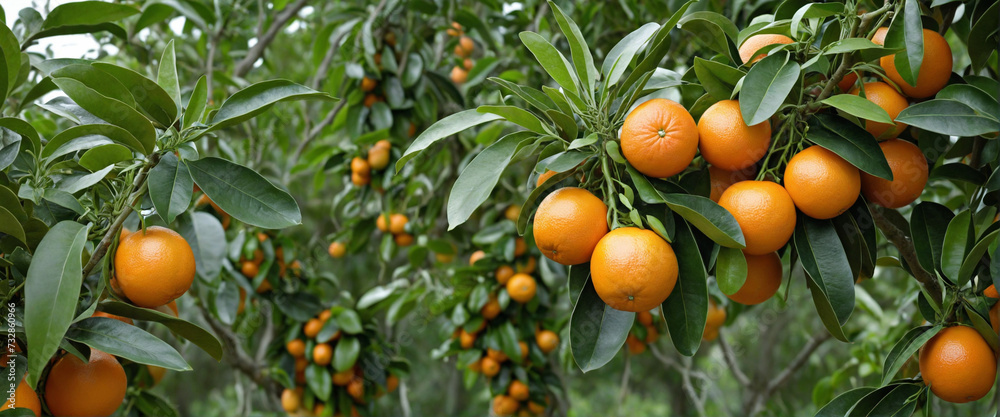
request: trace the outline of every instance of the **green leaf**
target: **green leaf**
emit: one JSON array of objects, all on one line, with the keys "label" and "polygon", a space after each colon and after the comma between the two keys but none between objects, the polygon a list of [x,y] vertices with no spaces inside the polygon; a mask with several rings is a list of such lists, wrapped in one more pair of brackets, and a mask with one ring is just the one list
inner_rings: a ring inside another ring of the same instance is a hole
[{"label": "green leaf", "polygon": [[975,109],[963,102],[947,99],[935,99],[914,104],[902,110],[895,120],[915,127],[944,135],[959,136],[977,136],[1000,131],[1000,122],[990,116],[977,113]]},{"label": "green leaf", "polygon": [[172,223],[177,216],[187,210],[190,205],[194,183],[185,164],[181,164],[177,157],[169,152],[164,154],[158,164],[151,169],[148,176],[148,182],[149,194],[157,213],[167,224]]},{"label": "green leaf", "polygon": [[82,282],[82,254],[87,237],[88,227],[72,221],[62,221],[51,228],[41,241],[34,252],[34,258],[45,262],[31,262],[25,280],[25,300],[24,325],[28,347],[28,380],[30,386],[36,387],[43,370],[50,359],[59,348],[61,342],[73,319],[79,299]]},{"label": "green leaf", "polygon": [[521,131],[507,135],[491,145],[481,152],[464,168],[451,189],[448,200],[447,215],[450,230],[464,223],[479,206],[487,200],[515,153],[521,148],[522,144],[531,141],[535,135],[530,132]]},{"label": "green leaf", "polygon": [[562,54],[550,43],[537,33],[527,31],[519,33],[519,36],[525,46],[526,46],[549,76],[554,80],[568,92],[575,94],[579,91],[577,85],[576,81],[569,69],[570,65]]},{"label": "green leaf", "polygon": [[155,146],[156,136],[155,129],[149,120],[133,108],[119,101],[104,96],[75,79],[55,77],[51,80],[77,104],[87,111],[113,125],[119,126],[133,135],[140,142],[144,155],[152,152]]},{"label": "green leaf", "polygon": [[163,324],[175,334],[182,337],[198,346],[216,360],[221,360],[223,356],[223,349],[221,343],[213,334],[193,323],[177,318],[170,314],[166,314],[156,310],[137,307],[130,304],[117,301],[105,301],[100,304],[99,309],[107,313],[139,320],[151,321]]},{"label": "green leaf", "polygon": [[973,275],[976,268],[992,244],[1000,234],[1000,228],[982,237],[972,248],[961,265],[958,275],[956,284],[961,288],[966,284]]},{"label": "green leaf", "polygon": [[224,211],[236,219],[248,224],[268,229],[278,229],[301,224],[301,215],[297,202],[285,191],[277,187],[254,170],[220,158],[209,157],[192,161],[184,161],[195,183]]},{"label": "green leaf", "polygon": [[672,342],[680,354],[687,356],[693,356],[700,346],[706,323],[708,307],[707,273],[697,243],[691,230],[685,222],[677,222],[674,241],[672,246],[678,261],[678,279],[671,293],[661,306]]},{"label": "green leaf", "polygon": [[800,73],[800,68],[798,63],[790,59],[788,53],[779,53],[767,56],[752,66],[744,79],[740,92],[740,98],[739,102],[742,115],[748,126],[752,126],[768,120],[777,111],[798,81]]},{"label": "green leaf", "polygon": [[75,139],[91,139],[95,136],[105,138],[111,141],[125,146],[139,153],[146,154],[143,144],[138,141],[129,131],[117,126],[108,124],[86,124],[71,127],[55,135],[45,146],[40,153],[43,158],[51,158],[60,156],[79,149],[69,144],[72,142],[79,142]]},{"label": "green leaf", "polygon": [[[730,57],[730,41],[735,41],[738,36],[739,29],[728,19],[724,16],[718,13],[707,11],[698,11],[686,15],[677,22],[681,29],[692,33],[698,39],[714,51]],[[664,25],[664,28],[672,29],[672,26]]]},{"label": "green leaf", "polygon": [[350,334],[358,334],[363,332],[363,330],[360,317],[356,311],[352,310],[345,310],[337,316],[338,323],[343,332]]},{"label": "green leaf", "polygon": [[923,384],[904,383],[885,386],[867,395],[859,401],[851,411],[848,417],[889,416],[911,416],[917,403],[909,400],[923,389]]},{"label": "green leaf", "polygon": [[171,38],[161,56],[158,66],[157,78],[156,83],[164,89],[175,104],[174,114],[176,115],[180,109],[181,98],[179,82],[176,68],[174,43]]},{"label": "green leaf", "polygon": [[645,24],[627,35],[618,42],[608,53],[603,63],[601,72],[606,76],[605,86],[608,87],[615,85],[628,68],[638,51],[647,43],[660,27],[658,24],[651,22]]},{"label": "green leaf", "polygon": [[531,113],[523,109],[517,107],[504,105],[484,105],[478,107],[477,111],[481,113],[492,113],[500,116],[512,123],[516,124],[539,134],[556,135],[548,127],[543,125],[540,120]]},{"label": "green leaf", "polygon": [[875,388],[867,387],[860,387],[848,391],[838,396],[832,401],[827,404],[816,413],[814,417],[842,417],[846,416],[858,401],[869,394],[876,390]]},{"label": "green leaf", "polygon": [[333,364],[336,371],[341,372],[346,371],[355,365],[360,353],[360,342],[357,338],[348,336],[343,336],[337,343],[334,353],[334,362]]},{"label": "green leaf", "polygon": [[937,99],[945,99],[957,101],[964,103],[973,108],[978,114],[990,117],[996,120],[1000,120],[1000,104],[995,98],[985,91],[971,84],[950,84],[939,91],[935,97]]},{"label": "green leaf", "polygon": [[494,333],[497,337],[499,344],[500,350],[504,352],[512,360],[519,363],[520,361],[520,347],[518,343],[518,337],[517,332],[513,324],[509,321],[508,321],[498,327]]},{"label": "green leaf", "polygon": [[193,369],[173,347],[149,333],[135,326],[108,317],[90,317],[74,324],[65,335],[67,339],[87,345],[93,348],[112,355],[138,363],[162,367],[173,370],[184,371]]},{"label": "green leaf", "polygon": [[814,300],[823,322],[832,335],[846,342],[842,327],[853,313],[855,302],[854,279],[845,250],[831,221],[814,219],[801,215],[798,219],[793,237],[796,252],[809,280],[810,288],[813,293]]},{"label": "green leaf", "polygon": [[[18,118],[10,117],[0,118],[0,127],[6,128],[19,134],[24,138],[27,138],[32,150],[36,152],[42,149],[41,142],[41,138],[33,126],[26,121]],[[27,149],[22,146],[22,149]]]},{"label": "green leaf", "polygon": [[85,152],[78,161],[81,166],[91,171],[98,171],[107,167],[123,161],[130,160],[133,158],[133,152],[126,147],[118,144],[107,144],[95,147]]},{"label": "green leaf", "polygon": [[695,195],[675,193],[664,194],[660,193],[662,200],[672,210],[680,215],[713,241],[722,246],[733,248],[744,248],[746,244],[742,231],[732,214],[708,198]]},{"label": "green leaf", "polygon": [[905,82],[911,86],[916,85],[920,68],[924,57],[924,47],[923,30],[920,10],[920,6],[916,0],[905,0],[902,12],[896,14],[891,23],[885,38],[885,47],[906,49],[896,54],[894,61],[896,69]]},{"label": "green leaf", "polygon": [[126,85],[110,74],[99,69],[93,65],[85,64],[68,64],[51,72],[51,78],[70,78],[79,81],[99,94],[111,99],[119,101],[132,108],[136,108],[137,104],[132,93]]},{"label": "green leaf", "polygon": [[5,25],[0,25],[0,57],[0,71],[0,103],[5,102],[8,94],[16,85],[21,65],[21,53],[20,46],[16,37],[12,31]]},{"label": "green leaf", "polygon": [[90,187],[104,179],[114,168],[114,166],[108,166],[103,169],[90,174],[80,176],[74,175],[63,177],[56,185],[56,189],[45,189],[42,197],[68,208],[73,209],[79,214],[83,214],[84,209],[75,199],[72,195],[82,190]]},{"label": "green leaf", "polygon": [[550,0],[548,3],[557,21],[571,48],[571,55],[576,71],[577,76],[583,89],[587,91],[593,91],[597,79],[599,75],[595,66],[593,57],[581,31],[575,22],[563,12],[561,8]]},{"label": "green leaf", "polygon": [[39,31],[32,34],[23,42],[25,46],[33,41],[41,38],[53,36],[108,31],[121,38],[125,38],[127,34],[121,26],[111,23],[139,13],[138,9],[132,6],[100,1],[83,1],[63,4],[52,9],[43,22]]},{"label": "green leaf", "polygon": [[826,55],[834,55],[852,52],[860,50],[877,49],[883,48],[883,46],[877,44],[866,38],[846,38],[831,43],[825,48],[823,54]]},{"label": "green leaf", "polygon": [[717,256],[715,273],[719,288],[724,294],[730,295],[734,294],[742,288],[748,275],[748,267],[746,259],[744,255],[740,249],[733,248],[721,247]]},{"label": "green leaf", "polygon": [[183,129],[189,128],[196,123],[200,123],[204,116],[207,105],[207,91],[206,76],[201,76],[193,89],[187,105],[184,110],[183,117]]},{"label": "green leaf", "polygon": [[965,259],[974,243],[975,236],[971,216],[971,211],[966,209],[955,216],[949,223],[945,235],[941,256],[941,270],[945,276],[953,280],[957,280],[960,275],[960,270]]},{"label": "green leaf", "polygon": [[745,74],[743,71],[718,62],[703,59],[699,57],[694,57],[694,69],[699,82],[705,89],[709,95],[718,100],[722,100],[730,98],[736,86]]},{"label": "green leaf", "polygon": [[843,13],[844,9],[844,5],[839,3],[811,3],[802,7],[796,11],[792,18],[790,26],[790,34],[794,37],[798,34],[802,20],[820,18],[837,15]]},{"label": "green leaf", "polygon": [[894,377],[899,370],[914,354],[922,346],[942,329],[941,325],[932,326],[923,326],[914,328],[910,330],[897,342],[886,356],[884,361],[882,375],[881,385],[887,385]]},{"label": "green leaf", "polygon": [[166,91],[153,81],[130,69],[106,63],[96,62],[91,65],[111,75],[137,93],[133,94],[139,107],[151,118],[164,127],[170,126],[177,119],[177,105]]},{"label": "green leaf", "polygon": [[276,103],[285,101],[314,99],[332,101],[337,100],[325,93],[319,92],[287,80],[277,79],[260,82],[247,87],[234,94],[224,101],[212,119],[210,131],[214,131],[246,121],[264,112]]},{"label": "green leaf", "polygon": [[576,363],[584,373],[600,368],[614,358],[623,345],[633,324],[635,313],[616,310],[606,304],[597,294],[592,281],[588,279],[578,298],[570,318],[570,327],[569,331],[571,350]]},{"label": "green leaf", "polygon": [[689,7],[698,0],[689,0],[679,7],[667,21],[659,27],[648,42],[649,46],[641,61],[634,67],[632,71],[619,88],[622,91],[628,91],[638,81],[649,74],[654,72],[658,67],[671,46],[670,35],[671,30],[677,26],[679,21],[684,17]]},{"label": "green leaf", "polygon": [[942,254],[945,237],[949,222],[954,218],[954,213],[947,207],[938,203],[927,201],[915,205],[910,218],[910,230],[915,251],[921,267],[926,271],[940,271]]},{"label": "green leaf", "polygon": [[27,243],[26,235],[22,225],[17,216],[5,207],[0,206],[0,233],[3,233],[12,236],[22,242]]},{"label": "green leaf", "polygon": [[892,173],[884,154],[873,136],[863,129],[838,116],[827,114],[817,114],[808,120],[809,129],[806,135],[808,140],[833,152],[861,170],[877,177],[892,181]]},{"label": "green leaf", "polygon": [[883,108],[871,101],[858,95],[850,94],[839,94],[820,101],[822,103],[831,106],[856,117],[869,120],[880,123],[893,124],[894,122],[887,112]]},{"label": "green leaf", "polygon": [[993,3],[980,14],[981,7],[977,6],[975,14],[979,16],[977,20],[972,25],[967,37],[962,37],[967,39],[968,51],[972,67],[974,73],[981,73],[984,68],[996,50],[996,35],[998,26],[1000,26],[1000,3],[996,2],[991,2]]},{"label": "green leaf", "polygon": [[500,115],[481,113],[474,109],[470,109],[453,114],[442,119],[436,122],[421,133],[410,145],[396,163],[397,174],[409,160],[415,157],[420,152],[442,139],[478,125],[492,121],[502,119]]}]

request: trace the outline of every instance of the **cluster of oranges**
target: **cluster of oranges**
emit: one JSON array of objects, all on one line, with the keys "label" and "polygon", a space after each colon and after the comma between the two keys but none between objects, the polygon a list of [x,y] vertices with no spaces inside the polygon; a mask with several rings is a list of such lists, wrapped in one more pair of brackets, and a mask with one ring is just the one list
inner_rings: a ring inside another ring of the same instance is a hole
[{"label": "cluster of oranges", "polygon": [[709,342],[715,340],[719,335],[719,331],[725,323],[727,316],[726,309],[715,304],[714,300],[709,299],[709,308],[706,320],[706,327],[703,333],[703,340]]},{"label": "cluster of oranges", "polygon": [[641,311],[637,313],[632,329],[626,339],[626,343],[629,353],[635,355],[644,353],[647,349],[647,345],[653,344],[659,339],[660,333],[660,320],[659,308],[652,311]]},{"label": "cluster of oranges", "polygon": [[[296,388],[286,388],[281,395],[282,408],[291,415],[312,415],[316,416],[331,415],[339,416],[348,412],[353,416],[359,416],[356,406],[367,404],[373,397],[370,393],[374,387],[376,398],[396,390],[399,384],[399,377],[389,371],[386,375],[385,386],[378,386],[374,381],[366,381],[362,367],[356,362],[343,371],[337,371],[332,364],[337,343],[341,340],[342,333],[339,329],[329,335],[321,335],[328,321],[334,318],[331,310],[323,310],[320,314],[306,322],[302,329],[302,338],[295,338],[285,343],[285,350],[294,360]],[[334,390],[330,398],[334,398],[341,389],[354,401],[349,410],[336,410],[336,413],[327,412],[326,407],[337,407],[336,403],[332,401],[326,405],[311,393],[307,394],[305,390],[306,382],[306,369],[310,364],[329,369]],[[321,341],[319,336],[325,336]]]},{"label": "cluster of oranges", "polygon": [[461,60],[462,64],[454,66],[450,73],[450,77],[453,82],[457,84],[462,84],[466,82],[468,77],[468,72],[473,68],[474,64],[471,58],[472,53],[475,51],[475,43],[470,37],[466,36],[462,26],[457,22],[452,22],[451,28],[447,29],[447,35],[458,38],[454,51],[456,58]]},{"label": "cluster of oranges", "polygon": [[350,164],[351,172],[351,180],[354,185],[360,187],[366,186],[371,182],[373,170],[379,171],[384,170],[389,164],[391,155],[392,143],[387,139],[382,139],[377,142],[369,149],[365,158],[359,156],[353,157]]},{"label": "cluster of oranges", "polygon": [[508,386],[506,393],[494,396],[492,402],[492,409],[495,415],[499,417],[503,417],[512,416],[516,413],[519,417],[536,416],[540,416],[544,415],[547,406],[552,401],[547,394],[544,398],[545,404],[530,400],[531,394],[529,385],[517,380],[512,380]]},{"label": "cluster of oranges", "polygon": [[[214,211],[219,218],[224,230],[228,230],[231,224],[232,219],[230,215],[223,210],[206,194],[201,194],[196,201],[196,207],[207,205],[211,206]],[[198,186],[194,184],[194,191],[196,192],[200,191]]]},{"label": "cluster of oranges", "polygon": [[405,247],[414,244],[414,236],[406,231],[409,220],[405,214],[399,213],[393,213],[391,214],[380,214],[376,220],[376,227],[384,233],[391,233],[396,244],[401,247]]},{"label": "cluster of oranges", "polygon": [[[376,78],[372,78],[367,75],[363,76],[359,86],[362,92],[366,93],[363,100],[364,107],[370,107],[376,103],[385,101],[384,96],[375,92],[379,84]],[[383,38],[383,44],[390,49],[395,49],[397,41],[395,32],[387,31]],[[382,53],[376,53],[372,56],[376,71],[381,72],[382,68]]]},{"label": "cluster of oranges", "polygon": [[[261,273],[260,268],[265,259],[264,251],[259,248],[252,248],[252,258],[241,256],[239,261],[241,273],[248,279],[253,280]],[[297,260],[290,262],[286,262],[284,250],[283,246],[275,246],[274,251],[275,263],[278,267],[278,277],[285,278],[289,273],[294,276],[300,276],[302,269],[301,262]],[[271,291],[273,287],[269,280],[265,277],[257,287],[255,292],[263,294]],[[261,232],[256,235],[257,240],[256,245],[264,244],[271,238],[265,233]],[[245,296],[245,292],[241,289],[241,301]]]}]

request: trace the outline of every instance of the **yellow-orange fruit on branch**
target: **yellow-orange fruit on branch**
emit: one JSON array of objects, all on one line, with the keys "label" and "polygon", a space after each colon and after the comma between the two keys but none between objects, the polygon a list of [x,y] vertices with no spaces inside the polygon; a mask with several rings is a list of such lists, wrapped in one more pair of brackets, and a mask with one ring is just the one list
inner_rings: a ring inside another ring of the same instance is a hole
[{"label": "yellow-orange fruit on branch", "polygon": [[109,416],[117,410],[125,397],[127,384],[125,371],[114,356],[92,348],[89,363],[85,363],[75,356],[67,354],[57,360],[50,370],[45,383],[45,400],[49,410],[55,416]]},{"label": "yellow-orange fruit on branch", "polygon": [[114,261],[116,278],[122,291],[135,305],[147,308],[155,308],[168,303],[184,294],[192,285],[196,269],[194,254],[188,242],[180,235],[172,230],[157,226],[151,226],[144,231],[135,232],[122,239],[117,249]]},{"label": "yellow-orange fruit on branch", "polygon": [[652,99],[637,106],[625,119],[620,136],[623,155],[635,169],[649,177],[664,178],[678,174],[690,165],[698,149],[698,128],[693,118],[682,105],[667,99]]},{"label": "yellow-orange fruit on branch", "polygon": [[675,286],[678,274],[678,263],[672,247],[654,232],[633,227],[625,227],[611,231],[601,239],[594,251],[590,266],[593,285],[600,298],[611,307],[623,311],[639,312],[649,310],[660,305],[670,294]]},{"label": "yellow-orange fruit on branch", "polygon": [[997,370],[997,363],[993,351],[983,337],[974,329],[964,326],[954,326],[942,330],[932,338],[919,351],[919,367],[924,383],[930,386],[932,392],[941,399],[955,403],[964,403],[978,400],[988,394],[994,384]]},{"label": "yellow-orange fruit on branch", "polygon": [[574,265],[587,262],[601,238],[608,232],[607,219],[607,206],[601,200],[585,189],[573,187],[567,187],[556,190],[543,199],[535,213],[533,231],[536,245],[545,256],[563,265]]}]

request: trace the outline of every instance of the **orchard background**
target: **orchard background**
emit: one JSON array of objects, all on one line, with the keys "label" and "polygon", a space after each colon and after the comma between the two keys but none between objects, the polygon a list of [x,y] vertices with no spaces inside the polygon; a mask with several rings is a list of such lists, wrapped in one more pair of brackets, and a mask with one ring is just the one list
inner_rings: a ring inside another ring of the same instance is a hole
[{"label": "orchard background", "polygon": [[16,387],[0,415],[362,415],[979,416],[999,414],[995,387],[1000,269],[1000,141],[998,1],[640,1],[596,2],[193,0],[46,2],[3,2],[0,52],[0,296],[12,308],[3,364]]}]

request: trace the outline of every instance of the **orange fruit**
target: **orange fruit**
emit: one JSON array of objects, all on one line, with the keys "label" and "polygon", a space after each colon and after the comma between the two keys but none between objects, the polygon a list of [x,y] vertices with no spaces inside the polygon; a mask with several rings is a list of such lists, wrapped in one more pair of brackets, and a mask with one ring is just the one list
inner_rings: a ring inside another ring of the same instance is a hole
[{"label": "orange fruit", "polygon": [[[32,411],[36,417],[41,417],[41,405],[37,395],[33,389],[27,384],[26,379],[22,379],[11,396],[10,392],[6,394],[7,399],[0,410],[4,410],[18,408],[28,409]],[[10,377],[13,378],[13,373]]]},{"label": "orange fruit", "polygon": [[519,273],[531,274],[536,270],[537,263],[534,257],[529,256],[525,260],[521,261],[517,261],[515,265],[516,266],[515,271]]},{"label": "orange fruit", "polygon": [[360,174],[354,171],[351,175],[351,180],[354,185],[359,187],[364,186],[369,184],[371,180],[370,176],[365,174]]},{"label": "orange fruit", "polygon": [[396,36],[394,32],[387,32],[384,36],[383,40],[384,40],[387,45],[391,47],[395,47],[396,45],[396,40],[397,42]]},{"label": "orange fruit", "polygon": [[529,347],[527,343],[523,341],[519,341],[518,343],[519,345],[521,361],[522,361],[526,360],[528,356],[530,351]]},{"label": "orange fruit", "polygon": [[318,343],[313,349],[312,356],[313,360],[317,365],[324,366],[328,365],[332,361],[333,350],[329,344],[323,343]]},{"label": "orange fruit", "polygon": [[369,175],[370,173],[371,167],[367,160],[363,158],[359,157],[353,157],[350,165],[352,172],[357,173],[363,175]]},{"label": "orange fruit", "polygon": [[626,342],[630,354],[637,355],[645,352],[647,347],[645,343],[638,339],[634,334],[630,333],[627,337]]},{"label": "orange fruit", "polygon": [[304,356],[305,350],[305,343],[300,339],[295,339],[286,343],[286,349],[289,353],[289,354],[295,358],[299,358]]},{"label": "orange fruit", "polygon": [[176,305],[176,300],[174,300],[167,304],[166,305],[166,306],[172,314],[174,317],[179,317],[177,303]]},{"label": "orange fruit", "polygon": [[138,307],[153,308],[166,304],[184,294],[191,287],[195,274],[195,260],[193,252],[188,242],[175,231],[160,226],[151,226],[144,231],[135,232],[122,239],[115,254],[115,276],[123,292]]},{"label": "orange fruit", "polygon": [[113,414],[119,407],[125,397],[127,386],[125,371],[113,355],[91,348],[89,362],[85,363],[75,356],[67,354],[58,359],[50,369],[45,385],[45,400],[49,410],[53,416],[105,416]]},{"label": "orange fruit", "polygon": [[307,321],[304,327],[303,333],[306,337],[311,338],[315,338],[322,329],[324,323],[316,317]]},{"label": "orange fruit", "polygon": [[765,53],[754,55],[758,50],[768,45],[777,44],[790,44],[795,41],[787,36],[778,34],[759,34],[747,38],[739,48],[739,54],[742,62],[747,65],[752,64],[764,58],[766,55]]},{"label": "orange fruit", "polygon": [[645,344],[651,344],[655,343],[658,339],[659,335],[658,331],[655,326],[644,326],[647,332],[647,336],[645,340]]},{"label": "orange fruit", "polygon": [[636,316],[636,320],[641,324],[645,326],[649,326],[652,325],[653,319],[652,314],[648,311],[639,311]]},{"label": "orange fruit", "polygon": [[518,380],[513,380],[508,388],[508,393],[510,397],[517,401],[525,401],[529,398],[529,394],[530,394],[528,385]]},{"label": "orange fruit", "polygon": [[481,359],[472,363],[467,366],[467,369],[473,372],[479,373],[482,372],[482,368]]},{"label": "orange fruit", "polygon": [[536,333],[536,343],[541,351],[546,354],[547,354],[556,349],[559,343],[559,338],[557,334],[550,330],[543,330]]},{"label": "orange fruit", "polygon": [[711,188],[710,199],[717,203],[724,191],[737,182],[753,179],[755,175],[747,170],[729,171],[713,166],[709,166],[709,171]]},{"label": "orange fruit", "polygon": [[[392,148],[392,144],[390,140],[386,139],[382,139],[378,141],[371,147],[374,149],[390,149]],[[413,126],[412,122],[410,125]]]},{"label": "orange fruit", "polygon": [[783,274],[781,261],[777,254],[773,252],[765,255],[746,255],[747,269],[747,275],[745,283],[736,293],[727,296],[731,301],[746,305],[754,305],[762,303],[772,297],[777,291],[780,286]]},{"label": "orange fruit", "polygon": [[364,403],[364,385],[363,380],[359,378],[355,378],[350,381],[347,386],[347,391],[349,395],[353,398],[355,402],[360,403]]},{"label": "orange fruit", "polygon": [[502,265],[495,270],[494,274],[497,281],[500,285],[505,285],[508,281],[515,273],[514,269],[508,265]]},{"label": "orange fruit", "polygon": [[499,417],[506,417],[511,416],[519,409],[519,404],[517,400],[508,396],[502,395],[497,395],[493,400],[493,404],[492,408],[494,413]]},{"label": "orange fruit", "polygon": [[527,248],[526,243],[522,237],[516,237],[514,243],[515,241],[515,246],[514,253],[515,257],[520,257],[526,252]]},{"label": "orange fruit", "polygon": [[699,147],[702,157],[709,163],[721,169],[731,171],[738,171],[752,166],[767,153],[771,139],[771,127],[769,121],[764,121],[752,126],[747,126],[742,116],[738,100],[722,100],[709,107],[703,114],[698,122],[699,142]]},{"label": "orange fruit", "polygon": [[1000,294],[998,294],[998,292],[995,286],[991,284],[990,286],[986,288],[983,292],[983,295],[990,298],[996,299],[1000,298]]},{"label": "orange fruit", "polygon": [[404,233],[405,227],[408,223],[408,218],[405,214],[396,213],[389,216],[389,220],[388,231],[394,234],[399,234]]},{"label": "orange fruit", "polygon": [[411,122],[408,127],[407,134],[408,132],[408,137],[412,137],[411,138],[415,136],[417,131],[417,127],[415,124]]},{"label": "orange fruit", "polygon": [[158,384],[164,377],[167,370],[161,367],[151,365],[147,365],[147,370],[153,380],[153,385]]},{"label": "orange fruit", "polygon": [[463,67],[466,71],[470,71],[474,66],[474,64],[471,58],[465,58],[463,61]]},{"label": "orange fruit", "polygon": [[257,276],[259,272],[259,266],[252,261],[243,261],[241,267],[241,273],[245,276],[249,278],[253,278]]},{"label": "orange fruit", "polygon": [[448,28],[446,31],[447,35],[455,37],[460,36],[464,33],[463,30],[462,26],[458,23],[453,21],[451,24],[451,28]]},{"label": "orange fruit", "polygon": [[921,348],[919,354],[919,369],[924,382],[936,396],[946,401],[954,403],[964,403],[977,400],[985,396],[991,389],[994,383],[997,370],[997,363],[992,349],[977,331],[969,327],[959,325],[943,329]]},{"label": "orange fruit", "polygon": [[470,266],[474,266],[476,262],[484,258],[486,253],[481,250],[477,250],[470,255],[469,262]]},{"label": "orange fruit", "polygon": [[395,375],[389,374],[386,379],[386,390],[389,394],[393,392],[398,388],[399,382],[399,378]]},{"label": "orange fruit", "polygon": [[671,100],[659,98],[649,100],[639,105],[626,117],[620,134],[621,148],[624,156],[635,169],[648,176],[659,178],[665,178],[678,174],[690,165],[697,151],[699,134],[697,126],[692,116],[683,106]]},{"label": "orange fruit", "polygon": [[268,292],[272,290],[273,288],[270,282],[265,279],[259,285],[256,289],[255,291],[260,294],[263,294]]},{"label": "orange fruit", "polygon": [[744,252],[753,255],[760,255],[776,251],[785,245],[791,237],[795,227],[796,217],[795,205],[785,188],[775,183],[767,181],[744,181],[733,185],[723,193],[718,204],[728,210],[738,222],[744,236],[746,245]]},{"label": "orange fruit", "polygon": [[486,320],[491,320],[499,315],[501,311],[501,307],[496,297],[491,294],[487,303],[481,308],[480,313]]},{"label": "orange fruit", "polygon": [[550,170],[546,170],[546,171],[539,175],[536,181],[536,187],[537,187],[541,186],[546,180],[559,173],[558,172]]},{"label": "orange fruit", "polygon": [[414,242],[414,236],[410,234],[406,233],[402,233],[394,236],[394,240],[397,245],[401,247],[411,246]]},{"label": "orange fruit", "polygon": [[92,317],[103,317],[112,319],[117,320],[130,325],[134,325],[133,319],[125,317],[107,313],[102,311],[95,311],[92,315]]},{"label": "orange fruit", "polygon": [[377,84],[376,80],[370,78],[366,76],[364,76],[360,83],[360,87],[363,92],[370,92],[374,90]]},{"label": "orange fruit", "polygon": [[370,93],[364,96],[363,103],[364,106],[369,108],[379,101],[379,97],[374,94]]},{"label": "orange fruit", "polygon": [[354,378],[354,369],[347,369],[347,370],[339,372],[334,373],[332,377],[332,381],[334,385],[339,386],[345,386],[351,382]]},{"label": "orange fruit", "polygon": [[454,66],[450,73],[450,79],[456,84],[462,84],[466,82],[468,77],[468,71],[458,66]]},{"label": "orange fruit", "polygon": [[703,341],[712,341],[718,338],[719,332],[719,328],[710,327],[706,327],[706,328],[703,334]]},{"label": "orange fruit", "polygon": [[487,357],[499,363],[506,362],[509,358],[504,352],[490,348],[487,348]]},{"label": "orange fruit", "polygon": [[601,239],[594,251],[590,266],[592,282],[596,291],[602,300],[616,310],[636,312],[650,310],[660,305],[670,294],[675,286],[678,274],[677,259],[671,246],[653,231],[640,229],[633,227],[624,227],[612,231]]},{"label": "orange fruit", "polygon": [[517,222],[520,215],[521,207],[513,204],[507,207],[504,212],[504,217],[510,221]]},{"label": "orange fruit", "polygon": [[919,198],[928,180],[928,166],[927,161],[920,149],[912,143],[899,139],[892,139],[880,143],[879,145],[887,160],[894,179],[890,181],[861,172],[861,186],[863,195],[869,201],[887,208],[898,208],[908,205]]},{"label": "orange fruit", "polygon": [[378,147],[374,147],[368,151],[367,160],[372,169],[381,170],[388,166],[390,157],[390,149]]},{"label": "orange fruit", "polygon": [[474,42],[470,37],[466,36],[461,36],[458,43],[455,48],[454,51],[455,54],[463,58],[467,58],[474,52],[475,46]]},{"label": "orange fruit", "polygon": [[346,245],[340,242],[332,242],[329,247],[328,250],[329,255],[334,258],[341,258],[346,255]]},{"label": "orange fruit", "polygon": [[797,208],[808,216],[818,219],[828,219],[838,216],[850,208],[860,195],[861,183],[860,171],[838,155],[820,146],[811,146],[797,153],[788,163],[784,173],[784,187]]},{"label": "orange fruit", "polygon": [[598,243],[608,232],[607,219],[607,207],[604,202],[585,189],[573,187],[559,188],[544,198],[535,212],[533,232],[536,245],[545,256],[563,265],[576,265],[589,261]]},{"label": "orange fruit", "polygon": [[285,388],[282,393],[281,399],[282,408],[289,413],[294,413],[299,409],[301,400],[299,395],[295,390]]},{"label": "orange fruit", "polygon": [[313,409],[312,414],[315,416],[322,416],[325,411],[325,405],[322,403],[316,403]]},{"label": "orange fruit", "polygon": [[[900,112],[910,105],[905,97],[899,93],[891,86],[882,82],[869,82],[863,84],[865,96],[865,98],[882,108],[894,121]],[[895,122],[895,125],[865,120],[865,129],[878,139],[889,139],[896,138],[902,131],[906,129],[907,125],[900,122]],[[849,92],[854,95],[860,95],[861,88],[855,88]]]},{"label": "orange fruit", "polygon": [[542,405],[532,401],[528,403],[528,410],[532,413],[536,415],[542,415],[545,411],[545,406]]},{"label": "orange fruit", "polygon": [[[915,98],[926,98],[934,95],[946,85],[951,75],[953,62],[952,52],[948,43],[939,33],[923,28],[923,59],[920,66],[915,87],[904,81],[895,66],[895,55],[888,55],[880,58],[880,64],[885,71],[887,77],[900,87],[903,93],[907,96]],[[884,45],[885,36],[888,30],[887,28],[879,28],[872,39],[873,43]]]},{"label": "orange fruit", "polygon": [[537,288],[537,283],[530,275],[519,273],[516,274],[507,282],[506,287],[511,299],[519,303],[524,304],[532,300],[535,296]]},{"label": "orange fruit", "polygon": [[838,87],[841,91],[846,93],[852,90],[859,78],[857,72],[850,72],[845,75],[838,84]]},{"label": "orange fruit", "polygon": [[463,328],[460,332],[459,341],[460,339],[460,346],[464,349],[468,349],[472,348],[476,340],[476,335],[473,333],[468,333]]},{"label": "orange fruit", "polygon": [[500,369],[500,363],[494,359],[489,357],[483,357],[480,362],[482,373],[487,377],[492,377],[499,373]]},{"label": "orange fruit", "polygon": [[709,307],[706,322],[706,326],[711,327],[717,328],[722,326],[725,322],[727,314],[725,309],[717,306],[713,300],[709,300]]}]

